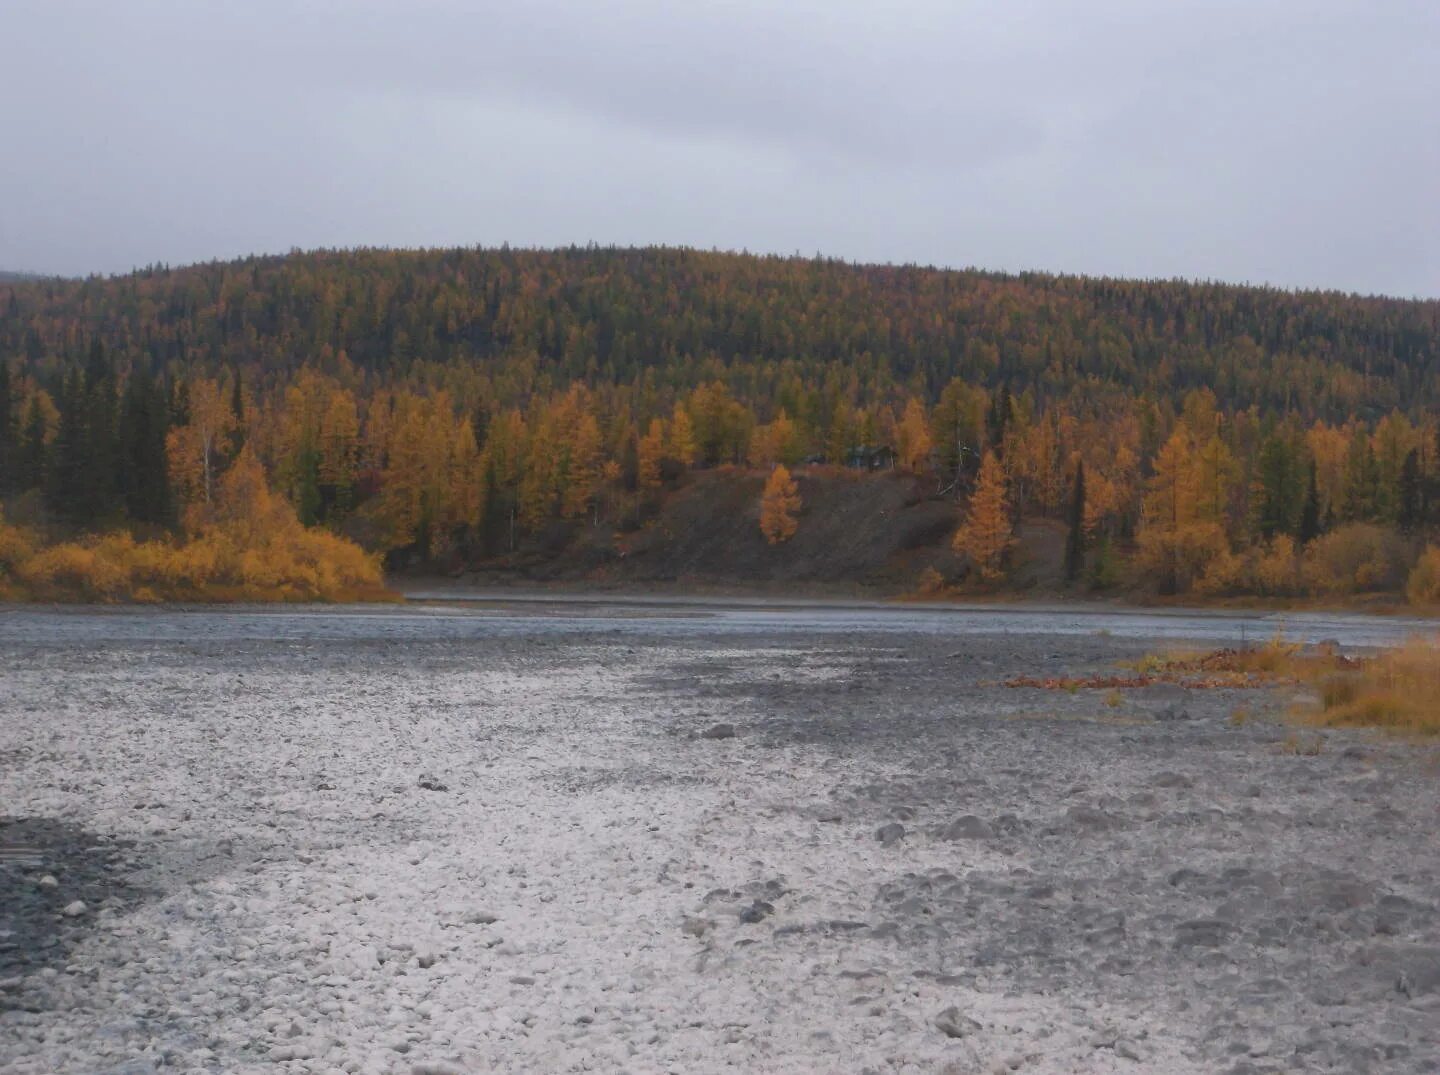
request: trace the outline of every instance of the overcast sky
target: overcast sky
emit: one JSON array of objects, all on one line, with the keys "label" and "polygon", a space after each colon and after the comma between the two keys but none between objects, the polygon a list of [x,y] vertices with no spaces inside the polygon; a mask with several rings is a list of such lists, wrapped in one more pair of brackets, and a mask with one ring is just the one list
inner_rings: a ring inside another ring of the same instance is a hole
[{"label": "overcast sky", "polygon": [[509,0],[127,0],[0,0],[0,267],[75,274],[315,246],[660,243],[1005,269],[1202,278],[1440,297],[1440,0],[797,0]]}]

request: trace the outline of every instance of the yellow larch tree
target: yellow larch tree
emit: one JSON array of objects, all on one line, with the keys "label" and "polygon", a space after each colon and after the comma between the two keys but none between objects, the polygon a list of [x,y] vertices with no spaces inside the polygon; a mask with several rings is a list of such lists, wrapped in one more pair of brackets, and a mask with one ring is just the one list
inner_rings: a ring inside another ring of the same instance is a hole
[{"label": "yellow larch tree", "polygon": [[228,438],[235,428],[234,414],[218,383],[210,378],[198,378],[188,384],[188,423],[169,430],[166,439],[167,460],[170,480],[183,506],[211,503]]},{"label": "yellow larch tree", "polygon": [[447,476],[442,519],[443,526],[450,531],[463,531],[472,535],[478,532],[483,523],[487,490],[485,471],[469,417],[461,417],[453,426],[446,468]]},{"label": "yellow larch tree", "polygon": [[1317,485],[1322,521],[1328,514],[1337,514],[1343,501],[1345,483],[1346,461],[1352,435],[1348,430],[1331,426],[1319,420],[1305,435],[1306,445],[1315,464]]},{"label": "yellow larch tree", "polygon": [[638,462],[637,482],[640,488],[646,490],[658,488],[662,481],[661,462],[665,448],[665,433],[664,422],[656,417],[651,422],[647,433],[639,439],[637,448]]},{"label": "yellow larch tree", "polygon": [[918,473],[928,468],[932,446],[931,432],[923,404],[913,396],[908,399],[901,419],[896,428],[896,449],[899,466],[913,473]]},{"label": "yellow larch tree", "polygon": [[1187,421],[1179,424],[1157,454],[1144,502],[1137,563],[1155,578],[1163,592],[1184,592],[1201,580],[1212,567],[1225,567],[1231,560],[1228,538],[1216,513],[1216,491],[1211,482],[1224,482],[1226,453],[1214,452],[1208,463],[1196,438],[1195,427],[1215,429],[1211,400],[1199,393],[1187,400]]},{"label": "yellow larch tree", "polygon": [[955,551],[969,556],[984,580],[991,581],[1004,577],[1005,558],[1014,541],[1006,477],[1003,466],[993,450],[987,449],[982,460],[977,485],[971,497],[966,520],[956,533],[952,542]]},{"label": "yellow larch tree", "polygon": [[360,453],[360,425],[355,398],[349,390],[334,386],[330,391],[324,412],[321,417],[318,474],[323,493],[330,507],[339,514],[345,514],[353,505],[353,492],[358,473]]},{"label": "yellow larch tree", "polygon": [[1195,460],[1196,518],[1202,521],[1223,523],[1229,509],[1232,494],[1240,475],[1240,469],[1230,449],[1218,435],[1212,435],[1200,448]]},{"label": "yellow larch tree", "polygon": [[603,476],[602,437],[598,423],[593,415],[587,412],[573,425],[568,448],[568,464],[562,496],[562,514],[568,518],[579,517],[596,506]]},{"label": "yellow larch tree", "polygon": [[693,423],[689,414],[682,405],[676,403],[667,431],[665,454],[687,468],[693,464],[696,458],[697,449]]},{"label": "yellow larch tree", "polygon": [[784,465],[777,465],[768,478],[762,494],[760,510],[760,528],[767,541],[773,545],[789,540],[798,530],[797,514],[802,504],[797,485]]},{"label": "yellow larch tree", "polygon": [[785,463],[793,463],[798,456],[798,442],[795,426],[782,407],[772,423],[756,427],[751,437],[748,458],[750,465],[757,468],[766,468]]}]

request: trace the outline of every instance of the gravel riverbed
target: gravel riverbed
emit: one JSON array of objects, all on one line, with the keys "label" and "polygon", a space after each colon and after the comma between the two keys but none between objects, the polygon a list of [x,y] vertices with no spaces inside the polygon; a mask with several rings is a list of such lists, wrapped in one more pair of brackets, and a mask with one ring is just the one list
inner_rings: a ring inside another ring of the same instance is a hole
[{"label": "gravel riverbed", "polygon": [[1287,696],[1231,690],[1048,691],[1002,687],[1007,676],[1103,673],[1154,643],[1101,631],[946,627],[946,620],[807,624],[803,610],[776,624],[675,610],[589,613],[38,611],[0,616],[0,1066],[18,1073],[647,1071],[846,1072],[1440,1071],[1440,762],[1434,748],[1355,733],[1296,734],[1278,719]]}]

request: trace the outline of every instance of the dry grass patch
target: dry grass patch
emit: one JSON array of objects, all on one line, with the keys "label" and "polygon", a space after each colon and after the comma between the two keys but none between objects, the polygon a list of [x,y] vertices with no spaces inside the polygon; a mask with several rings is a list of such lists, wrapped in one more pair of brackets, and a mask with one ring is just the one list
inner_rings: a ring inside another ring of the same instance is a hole
[{"label": "dry grass patch", "polygon": [[1440,639],[1422,639],[1416,638],[1399,647],[1353,663],[1352,667],[1332,672],[1319,678],[1320,705],[1302,716],[1309,723],[1327,726],[1377,727],[1399,732],[1429,736],[1440,734]]},{"label": "dry grass patch", "polygon": [[[1361,658],[1346,657],[1324,647],[1304,647],[1278,637],[1258,647],[1239,649],[1228,648],[1208,653],[1175,653],[1147,656],[1129,664],[1139,677],[1156,682],[1173,682],[1189,687],[1250,687],[1303,685],[1316,691],[1319,703],[1291,711],[1304,724],[1328,727],[1376,727],[1397,732],[1427,736],[1440,735],[1440,638],[1414,639],[1399,647]],[[1298,739],[1283,749],[1289,753],[1310,754],[1309,741]],[[1230,717],[1231,725],[1240,726],[1252,719],[1248,711],[1238,708]]]}]

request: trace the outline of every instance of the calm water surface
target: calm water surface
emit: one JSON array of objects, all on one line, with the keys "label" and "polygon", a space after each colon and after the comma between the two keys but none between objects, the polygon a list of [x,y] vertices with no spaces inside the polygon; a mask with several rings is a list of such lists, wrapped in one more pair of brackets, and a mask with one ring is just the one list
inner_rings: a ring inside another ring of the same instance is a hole
[{"label": "calm water surface", "polygon": [[1197,641],[1223,645],[1262,641],[1280,632],[1293,641],[1311,642],[1332,639],[1350,647],[1389,645],[1414,634],[1434,634],[1440,625],[1433,620],[1336,613],[1216,613],[1205,611],[1108,610],[1089,608],[947,608],[903,606],[702,601],[671,599],[558,598],[508,595],[485,599],[415,601],[397,606],[230,607],[222,608],[7,607],[0,610],[0,646],[120,641],[331,640],[464,640],[496,635],[670,633],[677,636],[752,633],[832,634],[886,632],[944,635],[1069,635],[1105,633],[1119,638]]}]

